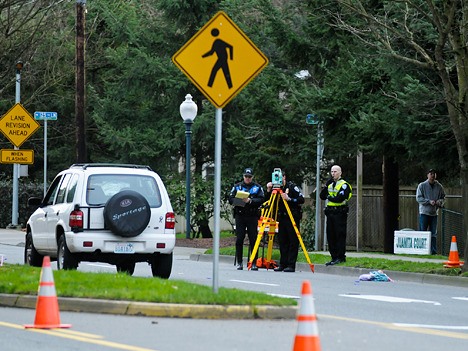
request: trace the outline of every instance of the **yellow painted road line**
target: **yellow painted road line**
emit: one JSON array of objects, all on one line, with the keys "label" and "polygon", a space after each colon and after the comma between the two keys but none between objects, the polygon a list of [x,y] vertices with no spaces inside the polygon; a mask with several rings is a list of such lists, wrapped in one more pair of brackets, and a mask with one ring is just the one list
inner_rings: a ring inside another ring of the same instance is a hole
[{"label": "yellow painted road line", "polygon": [[345,317],[336,316],[330,315],[318,315],[318,319],[323,318],[333,319],[351,322],[355,323],[359,323],[379,326],[385,328],[395,330],[417,333],[438,336],[440,336],[457,339],[463,339],[468,340],[468,334],[444,331],[424,328],[416,327],[408,327],[402,326],[392,323],[378,322]]},{"label": "yellow painted road line", "polygon": [[94,344],[108,347],[118,349],[130,351],[158,351],[154,349],[149,349],[140,347],[102,340],[97,340],[103,337],[96,335],[94,335],[92,340],[89,336],[94,334],[66,331],[62,329],[25,329],[24,326],[0,321],[0,326],[24,330],[28,332],[35,332],[58,337],[75,340],[90,344]]}]

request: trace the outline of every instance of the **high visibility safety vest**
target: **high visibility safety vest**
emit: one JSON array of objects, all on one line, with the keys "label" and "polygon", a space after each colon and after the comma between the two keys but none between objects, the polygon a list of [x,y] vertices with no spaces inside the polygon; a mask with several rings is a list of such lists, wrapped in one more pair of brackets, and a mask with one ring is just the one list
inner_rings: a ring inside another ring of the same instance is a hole
[{"label": "high visibility safety vest", "polygon": [[332,182],[328,187],[328,191],[331,196],[335,197],[339,192],[343,186],[349,186],[350,191],[347,199],[342,202],[334,202],[330,200],[328,200],[327,206],[343,206],[347,205],[349,199],[351,198],[352,194],[352,189],[351,185],[344,180],[340,178],[336,183],[334,187]]}]

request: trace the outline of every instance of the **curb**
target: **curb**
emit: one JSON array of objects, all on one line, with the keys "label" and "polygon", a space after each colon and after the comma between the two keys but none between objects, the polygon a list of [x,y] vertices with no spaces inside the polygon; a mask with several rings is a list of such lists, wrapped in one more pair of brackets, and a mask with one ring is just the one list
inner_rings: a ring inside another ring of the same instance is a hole
[{"label": "curb", "polygon": [[[297,312],[297,306],[288,306],[284,307],[272,306],[242,306],[202,305],[180,304],[165,304],[145,302],[103,300],[95,299],[58,297],[59,311],[96,313],[138,316],[178,318],[209,319],[295,319]],[[0,294],[0,306],[35,309],[36,307],[37,296],[29,295],[5,294]]]},{"label": "curb", "polygon": [[[386,270],[385,272],[392,280],[429,284],[435,284],[462,287],[468,287],[468,279],[464,277],[448,276],[434,274],[406,272]],[[360,268],[341,266],[326,266],[322,264],[315,264],[315,273],[331,274],[345,276],[351,276],[358,280],[360,275],[369,273],[369,272],[377,269]],[[190,260],[204,262],[212,262],[213,260],[211,254],[190,254]],[[310,272],[309,264],[305,263],[296,263],[296,271],[301,271]],[[220,255],[219,260],[225,263],[234,262],[232,256]]]}]

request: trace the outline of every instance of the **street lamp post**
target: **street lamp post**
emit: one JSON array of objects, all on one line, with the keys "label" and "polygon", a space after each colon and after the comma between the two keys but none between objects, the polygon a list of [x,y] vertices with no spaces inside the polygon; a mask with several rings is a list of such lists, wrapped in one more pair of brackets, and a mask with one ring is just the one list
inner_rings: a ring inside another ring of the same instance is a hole
[{"label": "street lamp post", "polygon": [[191,127],[193,122],[197,115],[198,108],[196,104],[192,99],[192,95],[188,94],[185,96],[185,100],[180,106],[180,114],[183,120],[185,125],[186,145],[186,238],[189,239],[191,234],[190,217],[190,174],[191,164],[190,160],[191,156]]},{"label": "street lamp post", "polygon": [[314,249],[318,251],[318,243],[320,228],[321,217],[320,208],[320,165],[323,153],[324,142],[323,137],[323,126],[322,122],[319,117],[315,114],[308,114],[306,120],[306,124],[317,125],[317,141],[316,164],[316,202],[315,225],[315,242]]}]

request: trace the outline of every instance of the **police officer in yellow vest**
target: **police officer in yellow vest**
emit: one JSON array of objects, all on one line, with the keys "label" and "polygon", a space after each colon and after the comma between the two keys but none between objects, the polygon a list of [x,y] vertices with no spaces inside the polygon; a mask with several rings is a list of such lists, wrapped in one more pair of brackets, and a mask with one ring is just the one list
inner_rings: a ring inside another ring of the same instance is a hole
[{"label": "police officer in yellow vest", "polygon": [[346,261],[346,254],[347,217],[349,211],[348,202],[352,195],[352,189],[349,183],[341,178],[342,171],[340,166],[334,165],[331,169],[331,179],[329,179],[320,194],[320,198],[327,201],[326,203],[325,214],[327,218],[327,238],[329,250],[331,257],[331,261],[327,262],[326,265],[335,265]]}]

